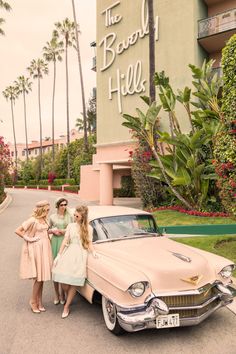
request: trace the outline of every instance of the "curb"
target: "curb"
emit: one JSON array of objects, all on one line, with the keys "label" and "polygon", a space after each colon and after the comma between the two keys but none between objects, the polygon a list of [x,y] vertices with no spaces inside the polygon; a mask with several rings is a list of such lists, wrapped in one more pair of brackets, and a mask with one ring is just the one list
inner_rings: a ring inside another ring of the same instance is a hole
[{"label": "curb", "polygon": [[4,200],[0,205],[0,214],[7,208],[12,201],[12,198],[8,193],[6,197]]}]

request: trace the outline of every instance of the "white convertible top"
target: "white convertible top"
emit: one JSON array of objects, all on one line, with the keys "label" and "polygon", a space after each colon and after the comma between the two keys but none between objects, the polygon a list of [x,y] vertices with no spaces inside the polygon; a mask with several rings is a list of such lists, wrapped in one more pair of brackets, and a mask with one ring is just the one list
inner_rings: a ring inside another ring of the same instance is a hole
[{"label": "white convertible top", "polygon": [[149,215],[151,213],[142,210],[140,209],[126,207],[118,206],[112,206],[108,205],[110,206],[88,206],[89,212],[88,216],[89,220],[90,221],[94,220],[98,218],[114,216],[129,215],[141,214],[145,214]]}]

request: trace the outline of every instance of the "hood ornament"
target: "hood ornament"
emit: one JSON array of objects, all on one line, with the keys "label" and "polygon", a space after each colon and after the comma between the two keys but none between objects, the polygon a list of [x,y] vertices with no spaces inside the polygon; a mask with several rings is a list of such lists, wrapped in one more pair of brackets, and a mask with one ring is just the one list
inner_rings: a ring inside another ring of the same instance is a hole
[{"label": "hood ornament", "polygon": [[192,261],[191,258],[188,257],[179,253],[176,253],[172,252],[172,256],[173,255],[178,258],[182,260],[183,261],[190,263]]},{"label": "hood ornament", "polygon": [[203,275],[196,275],[194,276],[193,276],[189,278],[181,279],[182,280],[186,282],[191,284],[196,285],[200,282],[203,277]]}]

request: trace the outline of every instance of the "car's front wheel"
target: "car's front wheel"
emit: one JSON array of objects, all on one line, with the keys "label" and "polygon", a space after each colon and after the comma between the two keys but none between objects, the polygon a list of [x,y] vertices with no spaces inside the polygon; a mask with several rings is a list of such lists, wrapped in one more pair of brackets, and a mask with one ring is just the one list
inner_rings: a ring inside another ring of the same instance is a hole
[{"label": "car's front wheel", "polygon": [[108,299],[106,297],[102,296],[102,308],[104,320],[107,328],[113,333],[117,335],[124,333],[124,331],[120,325],[117,318],[116,307],[114,303]]}]

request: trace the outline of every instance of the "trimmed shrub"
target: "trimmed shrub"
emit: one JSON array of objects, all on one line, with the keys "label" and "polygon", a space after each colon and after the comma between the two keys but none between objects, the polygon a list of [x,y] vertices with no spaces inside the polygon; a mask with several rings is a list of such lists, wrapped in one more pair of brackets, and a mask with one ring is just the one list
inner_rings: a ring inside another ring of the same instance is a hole
[{"label": "trimmed shrub", "polygon": [[222,54],[223,80],[224,80],[223,91],[222,104],[223,122],[221,131],[218,134],[215,140],[214,155],[215,160],[213,161],[218,178],[217,185],[220,191],[220,197],[223,205],[226,211],[236,216],[236,73],[235,69],[236,65],[236,35],[233,35],[227,43],[226,47],[223,49]]}]

